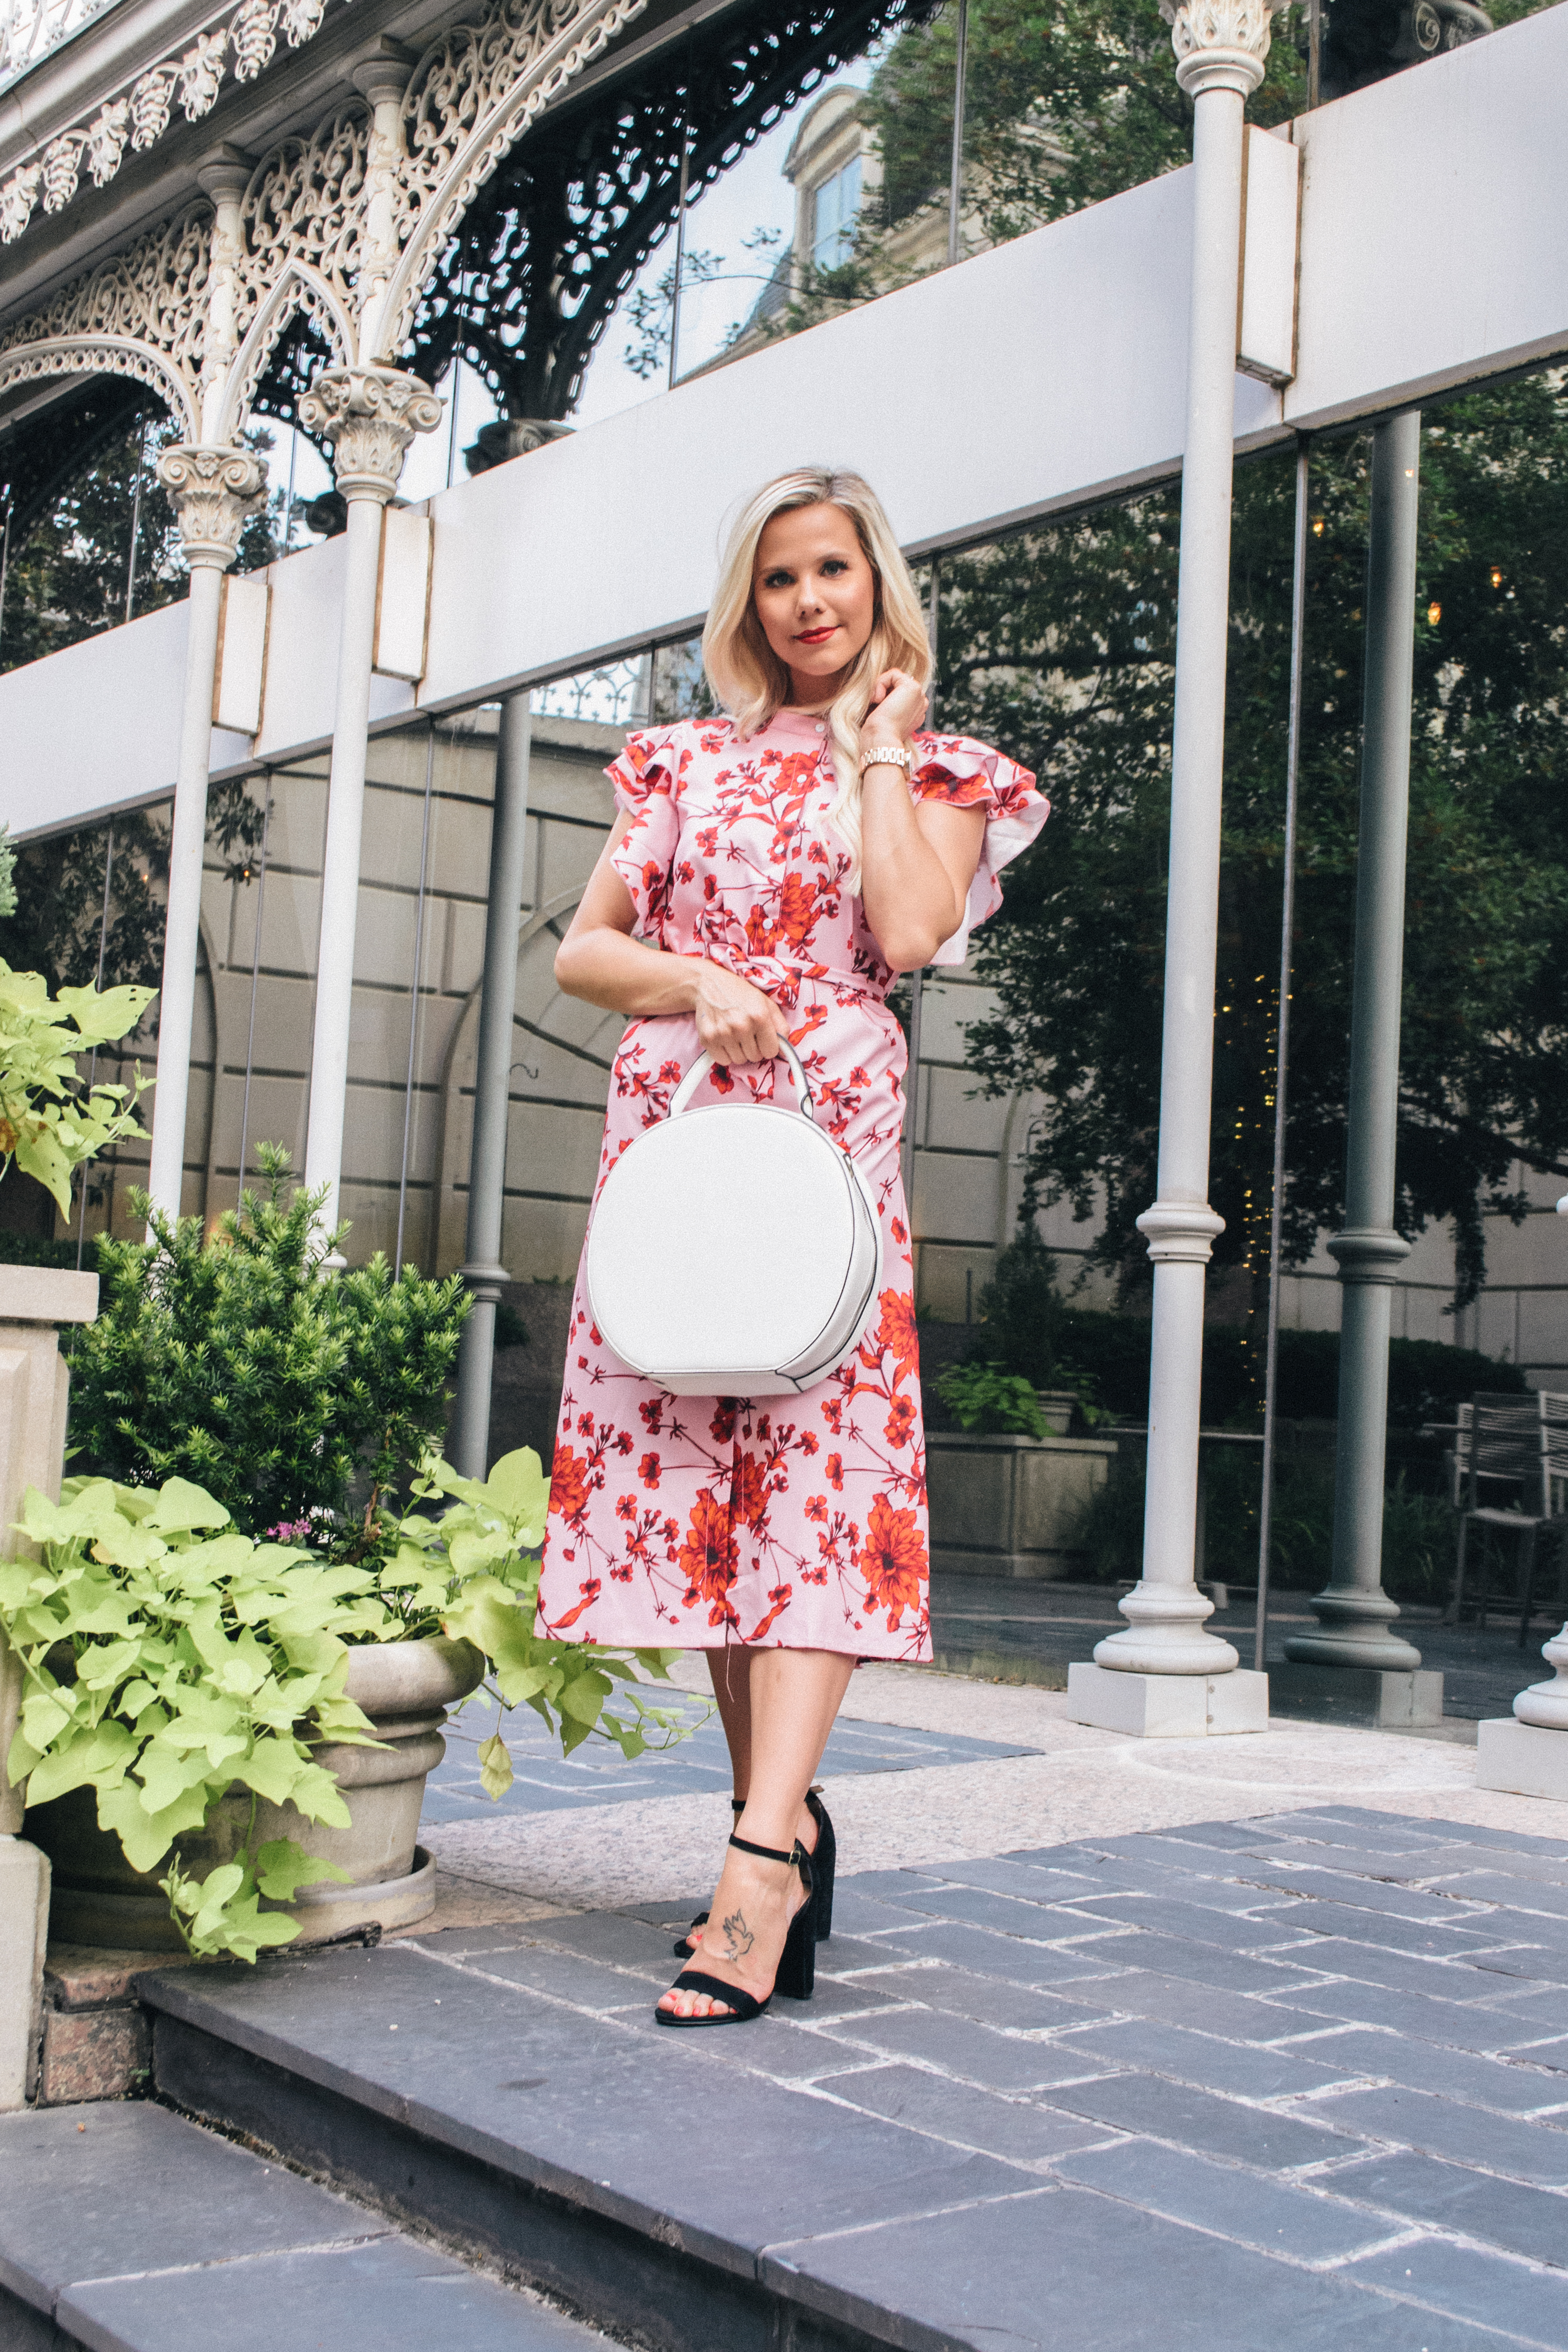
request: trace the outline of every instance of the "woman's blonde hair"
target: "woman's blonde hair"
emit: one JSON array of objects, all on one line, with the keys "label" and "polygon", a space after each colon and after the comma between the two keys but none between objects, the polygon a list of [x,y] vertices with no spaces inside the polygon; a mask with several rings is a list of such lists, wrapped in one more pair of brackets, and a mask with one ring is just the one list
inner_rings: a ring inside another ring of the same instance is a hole
[{"label": "woman's blonde hair", "polygon": [[830,815],[852,856],[849,887],[859,890],[862,844],[859,732],[877,676],[890,668],[903,669],[926,686],[932,670],[925,617],[911,574],[881,502],[862,478],[847,471],[803,467],[769,481],[748,499],[731,530],[703,637],[703,658],[716,698],[731,713],[743,738],[758,733],[791,698],[789,669],[768,646],[755,607],[753,589],[758,544],[768,522],[780,513],[825,502],[848,515],[875,575],[873,630],[827,713],[838,793]]}]

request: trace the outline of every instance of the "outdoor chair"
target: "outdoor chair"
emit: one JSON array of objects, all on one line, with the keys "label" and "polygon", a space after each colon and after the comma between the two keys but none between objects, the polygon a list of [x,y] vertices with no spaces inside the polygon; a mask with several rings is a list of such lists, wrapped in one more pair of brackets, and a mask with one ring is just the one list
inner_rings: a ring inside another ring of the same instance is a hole
[{"label": "outdoor chair", "polygon": [[[1568,1519],[1568,1396],[1540,1391],[1531,1395],[1478,1393],[1469,1406],[1460,1406],[1451,1465],[1451,1499],[1458,1513],[1456,1574],[1446,1621],[1458,1622],[1465,1601],[1469,1537],[1471,1527],[1500,1530],[1514,1538],[1511,1589],[1500,1593],[1493,1589],[1491,1548],[1484,1556],[1474,1594],[1478,1625],[1484,1630],[1490,1607],[1501,1600],[1520,1608],[1519,1646],[1524,1647],[1534,1609],[1536,1568],[1543,1528],[1556,1541]],[[1558,1578],[1561,1588],[1563,1554],[1559,1551]]]}]

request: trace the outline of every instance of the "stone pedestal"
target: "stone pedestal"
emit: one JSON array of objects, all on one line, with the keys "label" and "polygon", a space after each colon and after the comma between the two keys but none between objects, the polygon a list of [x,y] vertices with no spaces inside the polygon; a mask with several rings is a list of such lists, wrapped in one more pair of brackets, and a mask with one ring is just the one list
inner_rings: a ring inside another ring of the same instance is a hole
[{"label": "stone pedestal", "polygon": [[1224,1675],[1155,1675],[1107,1669],[1077,1662],[1069,1667],[1069,1713],[1073,1720],[1141,1738],[1187,1738],[1261,1732],[1269,1728],[1269,1676],[1241,1668]]},{"label": "stone pedestal", "polygon": [[[56,1325],[92,1320],[97,1313],[98,1277],[54,1269],[0,1266],[0,1559],[20,1557],[25,1541],[13,1532],[28,1486],[58,1498],[65,1442],[68,1372],[58,1352]],[[0,2111],[18,2108],[34,2095],[41,2021],[42,1972],[47,1929],[50,1871],[46,1856],[15,1833],[21,1828],[26,1791],[11,1786],[4,1771],[22,1699],[22,1670],[0,1633]]]},{"label": "stone pedestal", "polygon": [[1111,1474],[1118,1448],[1113,1441],[1054,1436],[1040,1439],[1017,1434],[927,1432],[927,1477],[931,1520],[931,1558],[934,1570],[1006,1578],[1043,1579],[1069,1577],[1083,1559],[1076,1538],[1085,1507]]},{"label": "stone pedestal", "polygon": [[1478,1727],[1477,1787],[1568,1801],[1568,1624],[1542,1647],[1542,1655],[1554,1670],[1553,1678],[1525,1688],[1513,1700],[1513,1718],[1484,1719]]},{"label": "stone pedestal", "polygon": [[1478,1727],[1477,1788],[1568,1801],[1568,1735],[1508,1717],[1482,1720]]},{"label": "stone pedestal", "polygon": [[1269,1668],[1270,1703],[1275,1714],[1392,1729],[1436,1725],[1443,1720],[1443,1675],[1440,1671],[1382,1669],[1373,1667],[1288,1664]]}]

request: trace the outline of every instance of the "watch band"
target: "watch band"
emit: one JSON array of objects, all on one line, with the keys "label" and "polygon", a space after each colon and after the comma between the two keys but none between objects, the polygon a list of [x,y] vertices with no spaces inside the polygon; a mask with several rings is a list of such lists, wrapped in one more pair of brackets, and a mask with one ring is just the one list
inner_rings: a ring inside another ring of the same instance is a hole
[{"label": "watch band", "polygon": [[860,772],[862,776],[868,767],[882,764],[894,765],[903,769],[907,776],[913,774],[914,752],[908,746],[862,748],[860,760]]}]

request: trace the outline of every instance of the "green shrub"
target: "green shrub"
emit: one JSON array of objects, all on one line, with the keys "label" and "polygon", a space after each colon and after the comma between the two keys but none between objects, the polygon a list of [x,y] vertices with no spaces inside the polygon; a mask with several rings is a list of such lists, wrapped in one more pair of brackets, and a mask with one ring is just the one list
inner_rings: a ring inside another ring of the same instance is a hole
[{"label": "green shrub", "polygon": [[[78,1243],[73,1236],[57,1240],[45,1235],[0,1230],[0,1264],[31,1265],[74,1270],[77,1264]],[[89,1271],[91,1250],[88,1254]]]},{"label": "green shrub", "polygon": [[280,1202],[290,1163],[281,1149],[263,1147],[264,1191],[246,1194],[205,1241],[199,1218],[170,1223],[139,1192],[131,1198],[150,1227],[145,1244],[99,1241],[100,1312],[71,1343],[70,1434],[89,1466],[130,1486],[152,1486],[176,1475],[204,1487],[247,1534],[313,1529],[323,1514],[342,1525],[356,1486],[370,1489],[364,1524],[371,1528],[379,1496],[441,1437],[450,1374],[468,1303],[459,1277],[426,1282],[411,1267],[395,1277],[382,1255],[350,1272],[324,1271],[323,1262],[347,1228],[329,1235],[319,1220],[324,1194],[297,1191],[287,1209]]},{"label": "green shrub", "polygon": [[977,1303],[979,1318],[985,1327],[984,1356],[1039,1391],[1057,1385],[1060,1345],[1066,1307],[1058,1286],[1056,1260],[1030,1226],[998,1254],[992,1279],[982,1289]]},{"label": "green shrub", "polygon": [[1027,1379],[1007,1373],[1000,1364],[971,1362],[948,1369],[936,1382],[936,1392],[953,1414],[962,1431],[1026,1434],[1039,1439],[1047,1433],[1033,1386]]},{"label": "green shrub", "polygon": [[[1147,1318],[1063,1307],[1056,1330],[1057,1385],[1076,1385],[1117,1418],[1143,1423],[1147,1414],[1151,1326]],[[1527,1385],[1518,1367],[1445,1342],[1394,1340],[1390,1349],[1388,1425],[1414,1431],[1428,1421],[1452,1420],[1455,1406],[1479,1390],[1521,1393]],[[1201,1411],[1205,1427],[1246,1426],[1260,1422],[1263,1398],[1262,1329],[1250,1330],[1213,1325],[1205,1331]],[[1339,1334],[1333,1331],[1281,1330],[1279,1337],[1278,1412],[1284,1420],[1333,1420],[1337,1413]],[[998,1357],[1009,1370],[1021,1370],[988,1324],[977,1337],[977,1353]]]},{"label": "green shrub", "polygon": [[528,1346],[529,1339],[528,1328],[517,1310],[504,1298],[497,1301],[495,1311],[493,1345],[497,1351]]},{"label": "green shrub", "polygon": [[[1316,1592],[1327,1583],[1332,1570],[1334,1486],[1333,1453],[1325,1447],[1301,1452],[1281,1451],[1276,1456],[1270,1541],[1270,1586],[1281,1591]],[[1445,1600],[1451,1586],[1455,1549],[1454,1517],[1441,1498],[1409,1491],[1401,1475],[1385,1492],[1384,1508],[1384,1587],[1395,1601],[1437,1604]],[[1247,1587],[1257,1585],[1261,1452],[1256,1447],[1214,1446],[1204,1449],[1206,1577]],[[1097,1580],[1120,1581],[1141,1575],[1145,1470],[1140,1448],[1137,1457],[1117,1461],[1109,1482],[1088,1503],[1074,1538],[1086,1552],[1086,1572]]]}]

